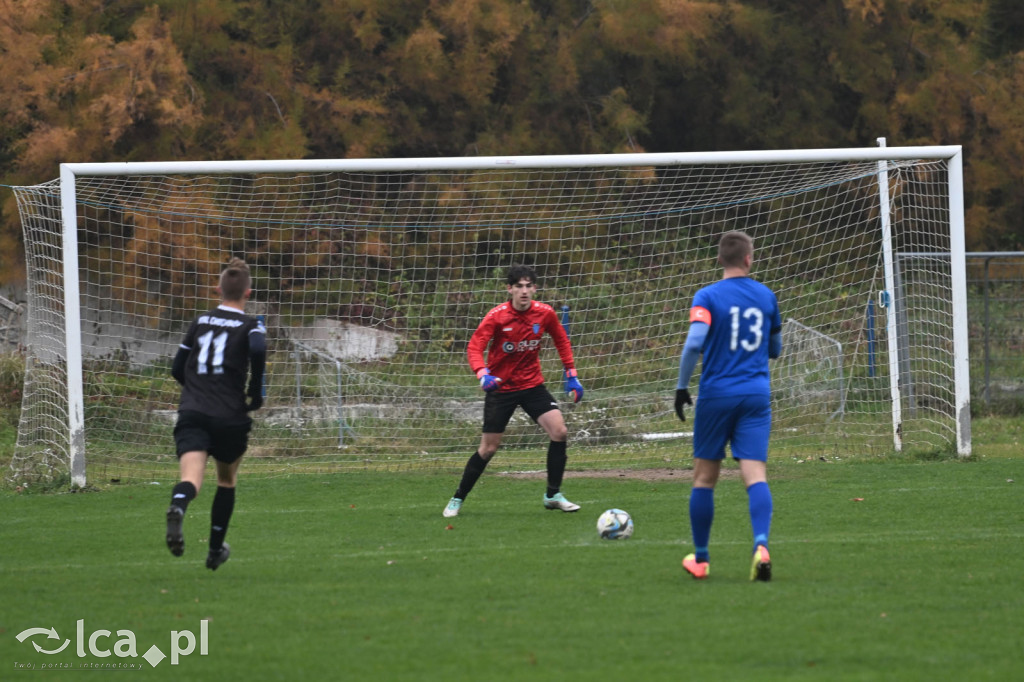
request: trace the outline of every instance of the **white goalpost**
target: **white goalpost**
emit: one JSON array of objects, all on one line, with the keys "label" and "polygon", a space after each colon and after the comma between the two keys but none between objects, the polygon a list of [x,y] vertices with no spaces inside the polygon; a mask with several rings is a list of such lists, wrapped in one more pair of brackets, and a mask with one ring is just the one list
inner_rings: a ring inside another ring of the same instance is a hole
[{"label": "white goalpost", "polygon": [[[213,306],[216,274],[233,255],[247,259],[255,279],[249,312],[266,320],[269,349],[265,408],[256,414],[246,468],[267,473],[462,465],[479,438],[483,397],[466,363],[466,342],[485,312],[504,299],[503,272],[512,263],[532,264],[540,276],[538,299],[555,306],[570,334],[586,396],[581,405],[564,405],[575,468],[648,467],[688,461],[688,438],[670,404],[691,300],[696,289],[720,277],[714,251],[721,232],[742,228],[755,238],[754,276],[777,291],[785,323],[784,351],[774,375],[773,452],[835,456],[917,450],[971,453],[961,152],[958,146],[703,153],[461,158],[62,164],[59,181],[15,189],[25,235],[28,282],[28,362],[18,442],[8,481],[65,475],[77,486],[92,478],[174,477],[173,429],[178,389],[168,370],[176,348],[195,313]],[[501,463],[513,468],[538,464],[542,433],[517,415],[507,433]],[[558,355],[551,349],[541,355],[552,393],[562,395]]]}]

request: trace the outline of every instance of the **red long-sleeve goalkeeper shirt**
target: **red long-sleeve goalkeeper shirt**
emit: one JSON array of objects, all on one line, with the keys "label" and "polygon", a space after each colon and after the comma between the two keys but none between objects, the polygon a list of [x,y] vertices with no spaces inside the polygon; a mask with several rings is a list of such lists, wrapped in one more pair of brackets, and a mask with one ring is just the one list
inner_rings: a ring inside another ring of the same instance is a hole
[{"label": "red long-sleeve goalkeeper shirt", "polygon": [[[469,364],[474,373],[485,367],[495,376],[503,380],[498,390],[503,392],[524,390],[544,383],[539,360],[539,354],[543,334],[547,333],[552,339],[565,369],[574,369],[574,360],[570,341],[553,308],[549,305],[534,300],[527,311],[519,312],[510,301],[497,306],[487,313],[469,341],[467,352]],[[487,354],[486,362],[483,355],[486,350]]]}]

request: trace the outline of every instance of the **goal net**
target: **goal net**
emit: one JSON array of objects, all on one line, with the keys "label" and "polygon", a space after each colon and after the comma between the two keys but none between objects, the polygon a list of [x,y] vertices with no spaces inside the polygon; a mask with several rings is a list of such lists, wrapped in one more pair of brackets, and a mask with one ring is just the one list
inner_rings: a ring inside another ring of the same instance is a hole
[{"label": "goal net", "polygon": [[772,416],[786,424],[796,423],[802,415],[804,420],[820,424],[828,424],[834,419],[842,419],[844,415],[846,390],[843,369],[843,346],[838,340],[803,324],[791,317],[783,322],[782,337],[785,341],[783,352],[772,367],[772,392],[776,401]]},{"label": "goal net", "polygon": [[[578,406],[564,402],[574,468],[645,467],[688,463],[690,424],[676,420],[671,398],[695,289],[719,279],[716,240],[727,229],[743,229],[755,238],[754,276],[776,291],[785,321],[784,356],[775,365],[773,453],[830,457],[920,448],[970,451],[964,343],[962,210],[958,147],[775,152],[443,159],[63,165],[60,180],[15,189],[24,229],[28,269],[28,363],[19,435],[9,481],[64,474],[81,483],[87,473],[98,480],[176,476],[172,432],[179,390],[168,370],[190,320],[216,303],[216,276],[232,256],[244,257],[255,276],[249,314],[264,316],[269,346],[265,407],[255,414],[246,471],[299,472],[353,468],[460,467],[479,441],[483,396],[466,362],[466,343],[485,312],[505,300],[504,271],[513,263],[531,264],[540,275],[538,299],[555,306],[569,332],[586,396]],[[499,462],[513,468],[543,468],[544,434],[519,413],[508,429]],[[551,346],[540,355],[552,393],[563,397],[558,356]]]}]

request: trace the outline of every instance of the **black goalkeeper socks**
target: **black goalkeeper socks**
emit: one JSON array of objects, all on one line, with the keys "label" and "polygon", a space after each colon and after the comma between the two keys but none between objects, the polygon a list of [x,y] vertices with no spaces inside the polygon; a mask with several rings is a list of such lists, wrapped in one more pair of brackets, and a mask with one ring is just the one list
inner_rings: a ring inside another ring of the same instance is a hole
[{"label": "black goalkeeper socks", "polygon": [[563,479],[567,461],[567,442],[563,441],[559,442],[554,441],[550,441],[547,453],[547,497],[552,497],[558,493]]},{"label": "black goalkeeper socks", "polygon": [[458,488],[453,496],[463,501],[471,491],[486,468],[489,460],[483,459],[478,452],[470,457],[465,467],[461,481]]}]

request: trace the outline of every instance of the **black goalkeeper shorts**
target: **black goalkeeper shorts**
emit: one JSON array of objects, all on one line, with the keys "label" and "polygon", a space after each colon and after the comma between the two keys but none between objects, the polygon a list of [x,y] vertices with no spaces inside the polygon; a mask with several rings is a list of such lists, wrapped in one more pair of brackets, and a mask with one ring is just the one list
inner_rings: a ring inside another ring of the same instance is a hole
[{"label": "black goalkeeper shorts", "polygon": [[542,414],[552,410],[559,409],[556,400],[546,388],[544,384],[526,390],[505,392],[496,391],[486,394],[484,408],[483,433],[504,433],[507,426],[516,408],[520,406],[535,423]]}]

